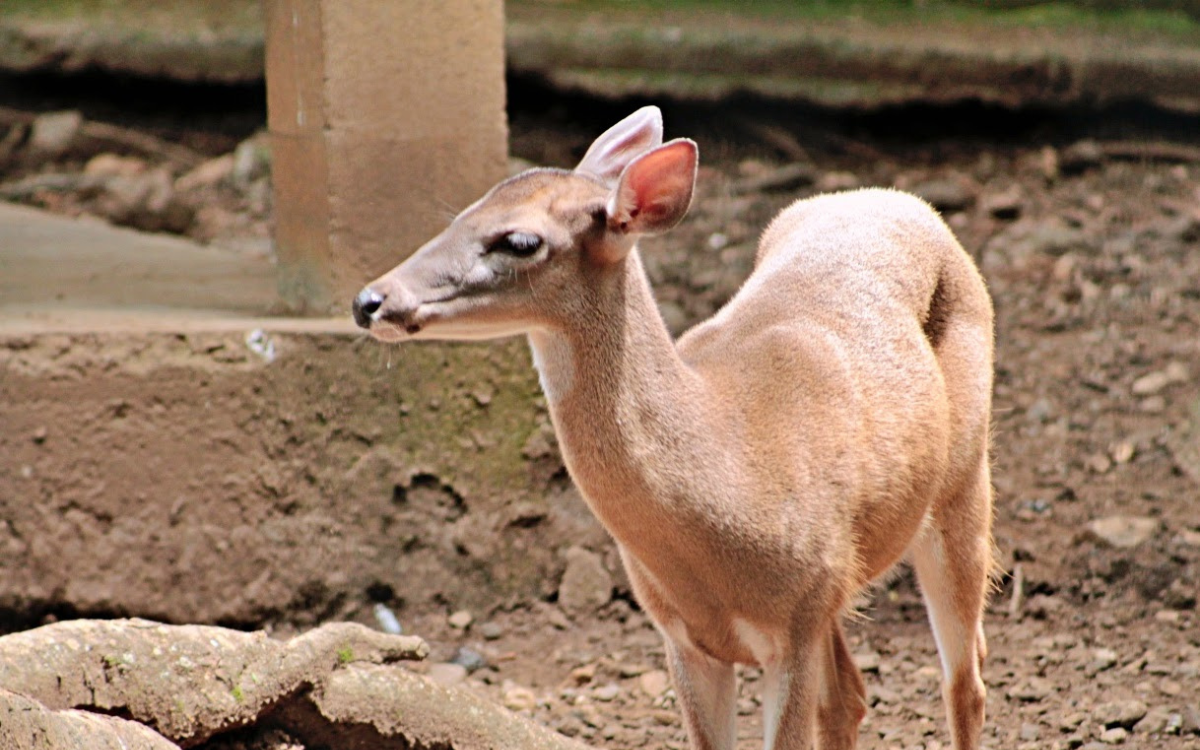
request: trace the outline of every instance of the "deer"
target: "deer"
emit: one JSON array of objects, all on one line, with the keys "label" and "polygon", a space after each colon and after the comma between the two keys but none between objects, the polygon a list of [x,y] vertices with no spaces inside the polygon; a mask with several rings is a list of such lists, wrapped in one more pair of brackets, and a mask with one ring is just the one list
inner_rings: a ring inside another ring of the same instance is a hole
[{"label": "deer", "polygon": [[355,321],[379,342],[527,337],[565,465],[588,506],[613,538],[637,601],[664,638],[664,651],[691,749],[732,750],[736,743],[736,664],[762,668],[764,747],[768,750],[854,748],[867,705],[864,684],[842,626],[869,588],[904,558],[913,566],[936,642],[951,740],[956,750],[979,748],[985,708],[983,615],[994,565],[989,440],[993,362],[993,308],[983,277],[939,214],[920,198],[889,188],[861,189],[802,198],[777,214],[761,235],[753,270],[736,294],[712,316],[673,340],[657,307],[637,246],[640,237],[662,234],[683,220],[695,191],[699,147],[689,138],[663,142],[662,112],[652,105],[638,110],[596,138],[574,170],[535,168],[504,180],[453,219],[445,230],[359,292],[351,304]]}]

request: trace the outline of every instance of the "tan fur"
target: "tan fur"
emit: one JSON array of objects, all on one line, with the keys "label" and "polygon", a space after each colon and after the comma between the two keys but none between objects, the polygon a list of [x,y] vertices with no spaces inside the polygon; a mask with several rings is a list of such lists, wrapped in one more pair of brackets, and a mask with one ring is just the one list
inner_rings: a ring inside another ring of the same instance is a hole
[{"label": "tan fur", "polygon": [[[839,619],[853,598],[911,549],[938,641],[955,749],[977,749],[983,720],[981,617],[991,563],[988,439],[992,369],[992,307],[982,279],[943,221],[921,200],[893,190],[865,190],[800,200],[781,213],[764,232],[754,272],[727,306],[673,343],[660,319],[634,243],[639,232],[663,231],[686,211],[695,170],[694,145],[678,140],[662,146],[656,110],[636,113],[601,137],[575,172],[535,171],[501,184],[410,259],[369,286],[359,300],[384,299],[364,324],[383,340],[528,334],[568,469],[590,506],[616,540],[639,601],[661,629],[693,748],[733,747],[732,663],[760,664],[764,669],[766,735],[773,748],[853,747],[865,706],[864,686],[850,658]],[[482,250],[491,237],[513,230],[543,236],[542,257],[525,259]]]}]

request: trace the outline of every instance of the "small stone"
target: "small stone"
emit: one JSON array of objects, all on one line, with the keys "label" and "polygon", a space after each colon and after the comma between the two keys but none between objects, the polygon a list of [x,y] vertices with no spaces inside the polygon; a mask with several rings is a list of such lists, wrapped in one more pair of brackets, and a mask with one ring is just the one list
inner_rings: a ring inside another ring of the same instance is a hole
[{"label": "small stone", "polygon": [[878,672],[880,667],[881,658],[877,652],[865,652],[867,653],[856,654],[852,657],[858,669],[862,672]]},{"label": "small stone", "polygon": [[880,703],[892,705],[896,705],[900,702],[901,698],[897,692],[882,686],[872,685],[868,687],[868,702],[872,705]]},{"label": "small stone", "polygon": [[1087,533],[1096,538],[1114,547],[1124,549],[1136,547],[1153,537],[1160,527],[1159,520],[1147,517],[1117,515],[1096,519],[1087,524]]},{"label": "small stone", "polygon": [[592,693],[594,699],[601,702],[610,702],[616,699],[620,693],[620,687],[614,683],[609,683],[594,690]]},{"label": "small stone", "polygon": [[134,177],[146,171],[147,164],[144,160],[134,157],[125,157],[110,153],[101,153],[89,159],[84,168],[84,174],[102,177]]},{"label": "small stone", "polygon": [[846,171],[833,171],[823,173],[819,178],[816,186],[820,192],[837,192],[841,191],[852,190],[861,186],[861,181],[854,173]]},{"label": "small stone", "polygon": [[570,674],[571,679],[578,685],[585,685],[593,680],[597,671],[597,664],[593,663],[573,669]]},{"label": "small stone", "polygon": [[1092,651],[1092,659],[1088,665],[1088,671],[1093,674],[1110,669],[1115,666],[1118,660],[1118,655],[1115,651],[1105,648],[1098,648]]},{"label": "small stone", "polygon": [[1089,255],[1094,248],[1085,233],[1081,230],[1056,224],[1039,224],[1032,228],[1026,239],[1031,249],[1036,253],[1059,257],[1069,252],[1076,251]]},{"label": "small stone", "polygon": [[1054,685],[1049,680],[1036,676],[1030,678],[1028,682],[1017,686],[1009,691],[1010,697],[1021,702],[1039,702],[1054,693]]},{"label": "small stone", "polygon": [[1135,447],[1132,442],[1125,440],[1118,442],[1111,447],[1110,454],[1114,463],[1120,465],[1125,464],[1132,460],[1135,454]]},{"label": "small stone", "polygon": [[1153,734],[1162,733],[1167,727],[1170,716],[1170,712],[1163,708],[1158,706],[1150,708],[1146,715],[1133,726],[1133,732],[1140,734]]},{"label": "small stone", "polygon": [[990,194],[983,199],[983,206],[986,211],[995,218],[1003,220],[1012,220],[1018,218],[1022,212],[1023,202],[1019,188],[1013,188],[1000,193]]},{"label": "small stone", "polygon": [[1144,412],[1150,414],[1159,414],[1165,411],[1167,404],[1166,399],[1160,395],[1153,395],[1142,400],[1139,404],[1139,409]]},{"label": "small stone", "polygon": [[428,666],[427,677],[435,683],[443,687],[452,687],[465,681],[468,675],[468,670],[460,664],[450,663],[435,663]]},{"label": "small stone", "polygon": [[949,213],[963,210],[973,205],[975,201],[975,192],[973,186],[964,178],[945,178],[928,180],[915,186],[910,190],[940,211]]},{"label": "small stone", "polygon": [[1031,742],[1035,741],[1039,738],[1040,730],[1038,724],[1029,723],[1028,722],[1022,724],[1019,731],[1019,740],[1027,742]]},{"label": "small stone", "polygon": [[492,641],[502,638],[505,633],[504,628],[497,623],[489,621],[478,627],[478,632],[485,640]]},{"label": "small stone", "polygon": [[1147,396],[1156,394],[1172,384],[1186,382],[1189,374],[1186,366],[1179,362],[1172,362],[1164,369],[1151,372],[1136,379],[1131,386],[1131,394],[1138,396]]},{"label": "small stone", "polygon": [[1175,610],[1160,610],[1155,613],[1154,618],[1156,622],[1171,624],[1179,622],[1180,618],[1180,613]]},{"label": "small stone", "polygon": [[1026,410],[1026,417],[1033,422],[1043,424],[1049,422],[1053,415],[1053,408],[1051,402],[1045,398],[1039,398],[1032,403]]},{"label": "small stone", "polygon": [[670,686],[670,679],[668,673],[663,670],[652,670],[640,675],[638,684],[641,691],[652,698],[656,698],[666,692]]},{"label": "small stone", "polygon": [[62,155],[71,149],[77,140],[83,125],[83,118],[80,112],[72,110],[47,113],[37,116],[32,123],[28,144],[30,151],[39,158],[54,158]]},{"label": "small stone", "polygon": [[1060,729],[1064,732],[1070,732],[1083,724],[1088,719],[1088,714],[1081,712],[1074,712],[1061,718],[1059,724]]},{"label": "small stone", "polygon": [[1093,720],[1107,727],[1118,727],[1129,728],[1133,726],[1147,714],[1148,708],[1146,704],[1139,700],[1120,700],[1101,704],[1093,710]]},{"label": "small stone", "polygon": [[628,678],[637,677],[649,670],[649,667],[642,663],[634,662],[621,662],[614,667],[621,678]]},{"label": "small stone", "polygon": [[466,647],[459,647],[450,661],[463,667],[470,673],[474,672],[487,666],[487,660],[483,655],[473,649]]},{"label": "small stone", "polygon": [[1062,173],[1068,175],[1077,175],[1099,166],[1103,160],[1103,153],[1095,141],[1089,140],[1082,140],[1064,149],[1060,156],[1059,165]]},{"label": "small stone", "polygon": [[559,630],[565,630],[570,628],[571,624],[569,619],[564,615],[562,611],[556,608],[549,608],[546,612],[546,618],[548,623],[553,627]]},{"label": "small stone", "polygon": [[457,630],[465,630],[470,627],[474,620],[473,616],[468,610],[459,610],[449,616],[448,623],[451,627]]},{"label": "small stone", "polygon": [[1120,744],[1124,743],[1129,734],[1127,730],[1120,727],[1105,730],[1100,736],[1100,741],[1106,744]]},{"label": "small stone", "polygon": [[502,704],[507,708],[514,711],[530,711],[537,707],[537,695],[530,689],[515,685],[510,682],[506,681],[502,687]]},{"label": "small stone", "polygon": [[1094,454],[1086,459],[1085,463],[1088,469],[1094,473],[1099,474],[1107,473],[1111,469],[1113,464],[1111,459],[1106,454]]},{"label": "small stone", "polygon": [[599,555],[580,547],[572,547],[566,551],[567,564],[559,588],[559,604],[565,612],[573,616],[592,614],[611,600],[613,587],[612,579]]},{"label": "small stone", "polygon": [[232,153],[213,158],[202,163],[176,180],[175,189],[184,192],[214,187],[223,182],[228,180],[233,171],[234,163],[234,157]]},{"label": "small stone", "polygon": [[1178,724],[1180,734],[1200,734],[1200,706],[1191,706],[1185,708],[1180,714],[1180,720]]},{"label": "small stone", "polygon": [[387,633],[395,635],[403,634],[403,629],[398,619],[391,609],[386,605],[382,603],[376,603],[373,607],[373,613],[381,630]]}]

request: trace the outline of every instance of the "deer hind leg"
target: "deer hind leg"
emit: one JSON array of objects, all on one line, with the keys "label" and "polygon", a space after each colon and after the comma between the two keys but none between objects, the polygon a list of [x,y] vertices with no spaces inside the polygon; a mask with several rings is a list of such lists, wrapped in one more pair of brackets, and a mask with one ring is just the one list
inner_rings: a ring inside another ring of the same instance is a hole
[{"label": "deer hind leg", "polygon": [[912,559],[933,630],[943,670],[943,696],[946,706],[954,750],[978,750],[983,726],[986,694],[981,672],[986,646],[982,623],[993,560],[990,532],[991,510],[991,491],[989,475],[985,464],[970,489],[935,506],[932,511],[932,522],[912,548]]},{"label": "deer hind leg", "polygon": [[736,679],[733,665],[713,659],[687,643],[679,643],[668,636],[665,641],[667,659],[692,750],[733,750],[736,743]]},{"label": "deer hind leg", "polygon": [[823,657],[817,716],[821,750],[851,750],[856,747],[860,724],[866,713],[866,692],[861,673],[854,662],[846,641],[841,622],[835,618],[831,625]]}]

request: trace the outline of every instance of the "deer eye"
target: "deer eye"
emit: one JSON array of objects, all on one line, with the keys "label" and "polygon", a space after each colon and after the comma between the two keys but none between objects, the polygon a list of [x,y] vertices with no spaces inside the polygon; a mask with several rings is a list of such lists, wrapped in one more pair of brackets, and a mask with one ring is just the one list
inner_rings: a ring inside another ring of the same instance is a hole
[{"label": "deer eye", "polygon": [[487,252],[500,252],[518,257],[529,257],[536,253],[543,243],[542,238],[535,234],[524,232],[510,232],[494,239],[487,245]]}]

